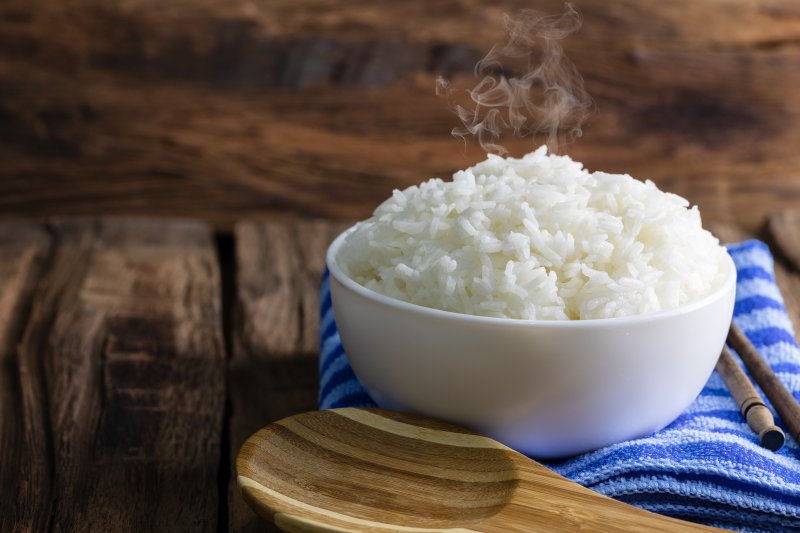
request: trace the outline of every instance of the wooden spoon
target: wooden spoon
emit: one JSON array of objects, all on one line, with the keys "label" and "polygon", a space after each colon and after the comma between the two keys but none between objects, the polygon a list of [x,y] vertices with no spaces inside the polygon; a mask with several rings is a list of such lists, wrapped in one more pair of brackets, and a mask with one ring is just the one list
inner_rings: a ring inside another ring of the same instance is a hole
[{"label": "wooden spoon", "polygon": [[237,481],[246,501],[263,517],[287,532],[365,531],[378,532],[446,532],[569,531],[715,531],[705,527],[651,513],[598,494],[560,476],[545,467],[495,441],[458,427],[419,416],[385,410],[347,408],[305,413],[280,420],[258,431],[244,443],[236,459]]}]

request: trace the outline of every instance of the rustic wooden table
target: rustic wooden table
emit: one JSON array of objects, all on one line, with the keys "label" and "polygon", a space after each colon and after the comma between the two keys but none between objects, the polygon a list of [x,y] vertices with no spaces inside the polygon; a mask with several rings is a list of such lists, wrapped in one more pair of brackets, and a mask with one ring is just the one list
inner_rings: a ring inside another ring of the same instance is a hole
[{"label": "rustic wooden table", "polygon": [[[435,95],[435,76],[444,74],[459,90],[474,86],[474,64],[494,46],[505,42],[503,16],[530,7],[549,13],[562,13],[564,0],[406,0],[402,1],[324,0],[123,0],[2,0],[0,12],[0,219],[115,214],[201,218],[228,232],[242,217],[315,216],[345,219],[366,217],[392,191],[435,177],[447,177],[485,157],[477,142],[460,143],[449,134],[458,122],[445,101]],[[627,172],[699,204],[706,219],[755,228],[767,212],[798,208],[800,195],[800,97],[800,4],[795,0],[617,0],[579,0],[584,27],[562,43],[598,106],[579,139],[565,151],[592,170]],[[502,140],[516,157],[534,148],[532,139]]]},{"label": "rustic wooden table", "polygon": [[[247,435],[274,419],[316,407],[317,287],[326,244],[345,224],[317,221],[276,222],[301,215],[353,220],[365,217],[393,190],[473,165],[485,155],[474,141],[463,145],[449,135],[457,120],[433,88],[440,73],[462,90],[475,85],[474,63],[504,38],[503,14],[533,7],[551,13],[563,11],[563,0],[406,0],[401,2],[350,0],[196,0],[189,2],[155,0],[2,0],[0,8],[0,340],[0,531],[257,531],[266,528],[245,506],[231,482],[230,461]],[[767,212],[800,208],[800,98],[800,4],[795,0],[672,0],[580,0],[585,27],[563,43],[598,106],[581,139],[566,151],[593,170],[630,173],[695,202],[720,235],[734,241],[759,228]],[[786,214],[771,217],[763,235],[782,259],[778,273],[795,326],[800,313],[800,217]],[[201,218],[203,223],[145,219],[52,219],[109,215]],[[507,147],[516,157],[534,148],[531,139],[508,139]],[[274,222],[239,222],[264,215]]]},{"label": "rustic wooden table", "polygon": [[[232,460],[244,439],[258,428],[278,418],[317,407],[317,290],[327,245],[345,224],[316,220],[238,223],[231,237],[215,237],[208,226],[197,222],[143,219],[80,219],[37,223],[0,223],[0,496],[0,531],[262,531],[271,529],[243,504],[231,475]],[[771,217],[764,236],[778,256],[777,274],[796,328],[800,315],[800,215],[785,213]],[[716,226],[715,231],[726,240],[743,239],[744,233],[730,226]]]}]

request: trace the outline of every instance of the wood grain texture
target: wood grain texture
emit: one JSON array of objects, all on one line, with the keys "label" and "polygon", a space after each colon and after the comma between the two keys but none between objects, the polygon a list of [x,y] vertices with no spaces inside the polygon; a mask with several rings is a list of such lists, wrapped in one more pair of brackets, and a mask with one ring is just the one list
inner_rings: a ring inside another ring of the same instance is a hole
[{"label": "wood grain texture", "polygon": [[[233,455],[249,435],[270,422],[300,412],[315,409],[317,405],[317,391],[319,288],[328,244],[350,224],[320,220],[300,220],[287,222],[246,221],[236,225],[236,306],[234,322],[234,351],[230,366],[230,450]],[[229,493],[230,531],[262,531],[267,527],[243,502],[232,479]]]},{"label": "wood grain texture", "polygon": [[[44,500],[50,497],[51,471],[38,454],[45,452],[47,437],[42,431],[41,415],[31,403],[40,392],[40,384],[29,375],[28,362],[17,358],[17,347],[29,315],[33,293],[48,263],[52,246],[52,237],[45,228],[30,224],[9,224],[0,224],[0,491],[0,531],[41,530],[46,524],[46,516],[39,512]],[[26,483],[20,487],[20,478],[24,471]],[[17,504],[18,499],[26,501],[25,505]]]},{"label": "wood grain texture", "polygon": [[245,343],[245,351],[250,354],[269,353],[271,357],[294,356],[300,353],[309,355],[315,353],[318,347],[318,291],[325,260],[326,249],[335,236],[346,228],[348,224],[319,220],[301,220],[294,222],[242,222],[236,228],[239,307],[242,330],[241,341]]},{"label": "wood grain texture", "polygon": [[348,531],[470,532],[547,531],[710,531],[714,529],[653,514],[600,495],[558,475],[498,442],[461,429],[423,419],[419,425],[407,414],[401,422],[384,410],[349,408],[301,414],[281,420],[261,430],[246,441],[236,460],[237,480],[245,499],[264,517],[290,532]]},{"label": "wood grain texture", "polygon": [[[4,315],[12,308],[17,317],[4,332],[2,380],[2,473],[0,531],[217,531],[218,490],[216,485],[224,396],[224,352],[221,338],[219,280],[215,254],[208,227],[196,223],[134,220],[78,220],[23,228],[0,224],[0,281]],[[15,259],[19,265],[16,276],[7,274]],[[13,481],[8,478],[7,468],[16,469]],[[6,298],[17,298],[6,306]]]},{"label": "wood grain texture", "polygon": [[767,229],[772,242],[773,247],[796,273],[800,273],[800,211],[784,211],[770,214],[767,219]]},{"label": "wood grain texture", "polygon": [[[32,217],[109,212],[202,217],[227,230],[241,217],[302,215],[362,219],[393,190],[473,164],[483,156],[472,142],[466,148],[448,135],[456,121],[444,102],[434,96],[434,76],[446,73],[459,88],[471,85],[474,62],[502,38],[503,14],[523,7],[561,11],[562,0],[476,0],[381,2],[317,0],[303,2],[254,0],[175,2],[137,0],[110,3],[97,0],[5,0],[0,13],[0,217]],[[568,150],[592,169],[630,172],[699,203],[707,221],[734,222],[754,230],[769,210],[797,207],[800,196],[800,157],[794,148],[800,131],[800,45],[800,10],[794,0],[624,1],[583,0],[579,6],[584,16],[584,29],[564,44],[598,106],[581,139]],[[528,140],[509,143],[516,155],[533,147]]]}]

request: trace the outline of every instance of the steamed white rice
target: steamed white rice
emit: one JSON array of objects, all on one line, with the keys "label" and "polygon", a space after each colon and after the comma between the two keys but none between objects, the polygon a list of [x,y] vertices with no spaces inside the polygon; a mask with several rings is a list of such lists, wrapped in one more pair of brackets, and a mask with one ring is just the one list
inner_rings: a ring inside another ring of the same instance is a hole
[{"label": "steamed white rice", "polygon": [[641,182],[629,176],[586,171],[581,164],[565,156],[548,155],[545,146],[519,159],[490,155],[486,161],[454,174],[451,182],[436,178],[401,191],[397,190],[348,236],[336,258],[344,273],[363,286],[390,297],[428,307],[473,315],[540,320],[594,319],[644,314],[677,307],[705,296],[721,282],[724,250],[710,233],[702,228],[699,210],[679,196],[661,191],[650,181]]}]

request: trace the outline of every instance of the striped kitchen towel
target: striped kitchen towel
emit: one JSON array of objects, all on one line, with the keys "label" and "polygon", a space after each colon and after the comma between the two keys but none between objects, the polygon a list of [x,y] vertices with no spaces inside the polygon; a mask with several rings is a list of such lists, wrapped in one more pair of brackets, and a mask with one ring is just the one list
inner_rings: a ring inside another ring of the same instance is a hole
[{"label": "striped kitchen towel", "polygon": [[[657,513],[728,529],[757,532],[800,531],[800,448],[788,435],[786,445],[777,453],[762,449],[715,370],[697,399],[669,426],[653,434],[564,460],[543,463],[560,474],[600,493]],[[800,401],[800,352],[774,276],[773,259],[766,245],[755,240],[728,247],[737,268],[738,277],[734,318],[795,397]],[[336,330],[326,271],[321,290],[320,408],[351,407],[375,407],[374,403],[360,384],[349,365]]]}]

